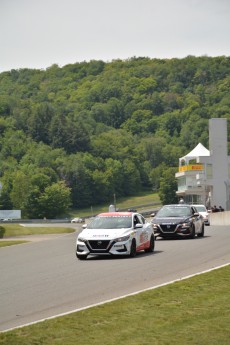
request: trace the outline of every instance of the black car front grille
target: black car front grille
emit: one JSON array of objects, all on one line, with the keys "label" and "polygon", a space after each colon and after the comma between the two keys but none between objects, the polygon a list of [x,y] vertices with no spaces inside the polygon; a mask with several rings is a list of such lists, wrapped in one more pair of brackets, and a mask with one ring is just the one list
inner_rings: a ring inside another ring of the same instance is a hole
[{"label": "black car front grille", "polygon": [[109,246],[110,242],[109,240],[91,240],[89,241],[88,241],[90,248],[94,250],[107,250],[108,246]]},{"label": "black car front grille", "polygon": [[163,233],[174,233],[176,229],[177,225],[178,224],[166,224],[162,225],[161,223],[160,227]]}]

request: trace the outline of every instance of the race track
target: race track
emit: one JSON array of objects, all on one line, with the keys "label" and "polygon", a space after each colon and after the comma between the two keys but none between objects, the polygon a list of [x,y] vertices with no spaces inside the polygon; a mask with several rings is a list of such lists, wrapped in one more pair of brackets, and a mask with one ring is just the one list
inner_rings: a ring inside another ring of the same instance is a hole
[{"label": "race track", "polygon": [[205,227],[205,237],[192,240],[157,240],[154,253],[140,253],[134,258],[91,257],[84,261],[77,260],[75,254],[75,241],[77,233],[67,234],[47,237],[46,239],[16,246],[0,248],[0,331],[5,330],[90,305],[148,288],[219,266],[230,263],[230,230],[228,226]]}]

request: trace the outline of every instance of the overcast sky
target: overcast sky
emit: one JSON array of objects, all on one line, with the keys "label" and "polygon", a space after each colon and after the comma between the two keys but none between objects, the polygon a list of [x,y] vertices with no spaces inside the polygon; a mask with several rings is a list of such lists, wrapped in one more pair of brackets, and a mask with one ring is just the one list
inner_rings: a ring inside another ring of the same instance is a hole
[{"label": "overcast sky", "polygon": [[33,68],[44,69],[54,64],[61,66],[71,63],[94,60],[102,60],[106,62],[116,59],[127,59],[134,56],[139,57],[162,58],[185,57],[189,55],[200,56],[230,56],[230,0],[0,0],[0,72],[21,68]]}]

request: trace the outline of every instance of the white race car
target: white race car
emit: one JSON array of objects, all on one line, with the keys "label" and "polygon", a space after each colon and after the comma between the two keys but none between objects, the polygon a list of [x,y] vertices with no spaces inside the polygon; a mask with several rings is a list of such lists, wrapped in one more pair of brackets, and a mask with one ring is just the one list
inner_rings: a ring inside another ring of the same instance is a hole
[{"label": "white race car", "polygon": [[200,214],[201,214],[204,220],[204,224],[208,226],[209,224],[210,226],[209,215],[209,214],[205,206],[203,205],[197,205],[195,204],[193,205],[199,213]]},{"label": "white race car", "polygon": [[82,260],[86,259],[88,255],[126,255],[131,257],[135,256],[137,252],[143,250],[146,252],[153,252],[155,245],[155,239],[151,223],[147,222],[141,214],[134,212],[109,212],[107,213],[101,213],[94,218],[91,223],[87,225],[83,225],[83,231],[78,236],[76,243],[76,255],[78,259]]}]

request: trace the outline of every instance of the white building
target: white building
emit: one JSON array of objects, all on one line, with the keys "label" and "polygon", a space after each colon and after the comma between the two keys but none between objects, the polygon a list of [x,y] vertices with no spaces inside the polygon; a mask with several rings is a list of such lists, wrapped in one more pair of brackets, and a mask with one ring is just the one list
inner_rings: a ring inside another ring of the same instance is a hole
[{"label": "white building", "polygon": [[176,173],[176,177],[178,184],[178,189],[176,193],[179,197],[183,197],[186,202],[197,204],[204,204],[209,208],[215,206],[221,206],[226,210],[230,210],[230,156],[228,156],[227,141],[227,119],[219,118],[209,119],[209,150],[207,149],[200,143],[189,153],[179,159],[179,172]]}]

